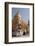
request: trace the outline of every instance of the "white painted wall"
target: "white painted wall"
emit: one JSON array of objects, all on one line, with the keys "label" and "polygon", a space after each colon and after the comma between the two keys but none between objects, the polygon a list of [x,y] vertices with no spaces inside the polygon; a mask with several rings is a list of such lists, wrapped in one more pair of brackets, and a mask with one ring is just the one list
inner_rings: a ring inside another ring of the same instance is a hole
[{"label": "white painted wall", "polygon": [[[9,45],[4,44],[4,13],[5,15],[4,10],[4,2],[7,1],[12,2],[10,1],[15,2],[20,2],[31,3],[35,3],[35,0],[0,0],[0,46],[35,46],[35,42],[33,43],[29,43],[17,44],[7,44]],[[34,6],[34,12],[35,10],[35,4]],[[34,14],[34,20],[35,18],[35,12]],[[34,34],[34,38],[35,40],[35,36]],[[35,19],[34,22],[35,23]],[[35,26],[35,24],[33,25]],[[35,28],[33,29],[35,30]],[[35,31],[34,32],[35,35]]]}]

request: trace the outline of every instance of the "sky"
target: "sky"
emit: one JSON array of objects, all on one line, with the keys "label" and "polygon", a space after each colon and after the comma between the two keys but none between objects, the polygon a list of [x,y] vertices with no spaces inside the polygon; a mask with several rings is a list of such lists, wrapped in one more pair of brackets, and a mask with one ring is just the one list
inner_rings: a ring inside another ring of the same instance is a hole
[{"label": "sky", "polygon": [[24,19],[26,21],[30,20],[29,19],[29,8],[12,8],[12,16],[15,16],[18,11],[19,11],[19,12],[21,15],[22,19]]}]

